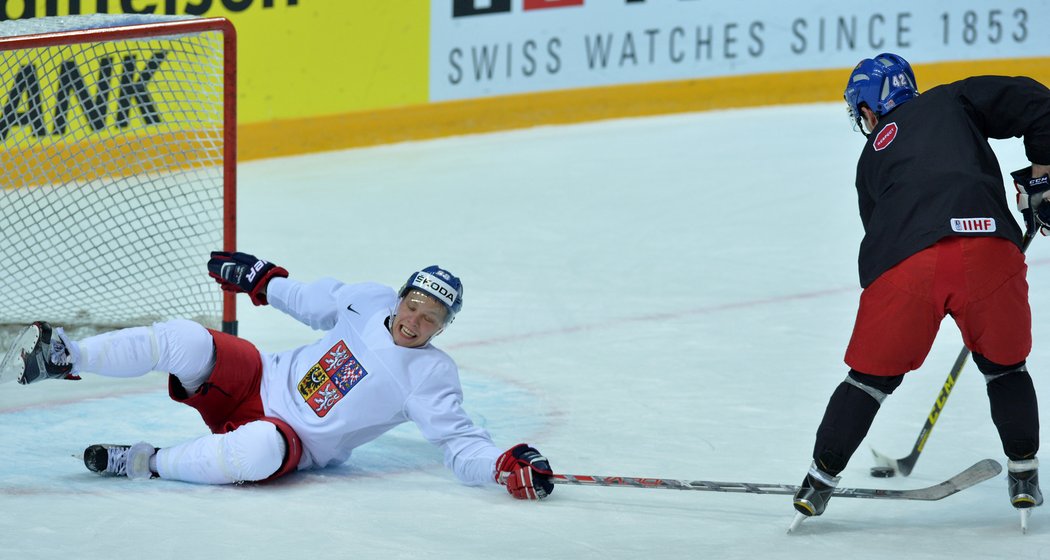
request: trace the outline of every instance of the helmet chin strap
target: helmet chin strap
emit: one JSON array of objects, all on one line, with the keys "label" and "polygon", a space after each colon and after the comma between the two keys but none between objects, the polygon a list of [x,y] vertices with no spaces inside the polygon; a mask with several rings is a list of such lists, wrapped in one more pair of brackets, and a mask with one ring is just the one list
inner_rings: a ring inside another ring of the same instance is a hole
[{"label": "helmet chin strap", "polygon": [[[878,118],[871,109],[866,106],[859,108],[860,114],[860,129],[865,137],[869,137],[878,123]],[[871,115],[870,120],[874,122],[869,122],[869,115]],[[864,112],[866,108],[868,112]]]},{"label": "helmet chin strap", "polygon": [[869,136],[873,131],[875,126],[877,126],[877,120],[875,120],[874,124],[870,123],[868,119],[864,117],[861,129],[865,131],[865,136]]},{"label": "helmet chin strap", "polygon": [[403,297],[399,297],[396,301],[394,306],[390,314],[387,319],[387,324],[388,332],[393,333],[393,327],[396,320],[398,310]]}]

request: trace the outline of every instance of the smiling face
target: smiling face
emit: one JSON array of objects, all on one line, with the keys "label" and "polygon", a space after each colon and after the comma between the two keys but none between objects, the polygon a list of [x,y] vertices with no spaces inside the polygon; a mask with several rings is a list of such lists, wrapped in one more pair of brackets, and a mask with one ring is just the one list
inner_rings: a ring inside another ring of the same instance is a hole
[{"label": "smiling face", "polygon": [[396,345],[409,348],[414,348],[423,346],[443,329],[448,311],[444,305],[432,297],[414,289],[407,292],[400,302],[397,309],[391,325],[391,333]]}]

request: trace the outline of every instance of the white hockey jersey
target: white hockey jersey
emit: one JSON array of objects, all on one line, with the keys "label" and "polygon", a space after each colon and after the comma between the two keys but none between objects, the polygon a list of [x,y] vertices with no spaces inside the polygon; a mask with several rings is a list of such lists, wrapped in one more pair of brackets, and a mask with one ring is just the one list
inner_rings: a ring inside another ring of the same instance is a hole
[{"label": "white hockey jersey", "polygon": [[306,284],[285,278],[273,278],[267,286],[268,303],[314,329],[327,331],[316,343],[279,353],[262,352],[263,370],[261,394],[266,414],[286,421],[301,438],[303,450],[300,469],[340,464],[349,458],[353,449],[370,441],[405,421],[413,421],[428,441],[443,448],[445,464],[467,485],[492,484],[495,462],[500,452],[486,431],[474,425],[461,406],[463,396],[456,364],[447,354],[429,344],[417,349],[396,346],[384,322],[395,309],[397,297],[392,288],[372,283],[348,285],[329,278]]}]

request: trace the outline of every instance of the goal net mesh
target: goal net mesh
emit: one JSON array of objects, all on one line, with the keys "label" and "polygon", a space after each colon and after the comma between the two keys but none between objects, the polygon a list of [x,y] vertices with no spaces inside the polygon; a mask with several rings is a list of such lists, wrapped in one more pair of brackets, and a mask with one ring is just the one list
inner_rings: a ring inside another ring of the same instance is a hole
[{"label": "goal net mesh", "polygon": [[[224,32],[220,29],[186,32],[177,27],[157,37],[156,23],[187,23],[185,18],[106,16],[59,17],[0,22],[0,276],[0,340],[35,319],[81,330],[103,330],[184,316],[216,329],[221,323],[224,297],[204,269],[209,251],[224,248],[224,205],[228,166],[223,148],[235,132],[224,127]],[[131,25],[142,31],[112,36],[104,32]]]}]

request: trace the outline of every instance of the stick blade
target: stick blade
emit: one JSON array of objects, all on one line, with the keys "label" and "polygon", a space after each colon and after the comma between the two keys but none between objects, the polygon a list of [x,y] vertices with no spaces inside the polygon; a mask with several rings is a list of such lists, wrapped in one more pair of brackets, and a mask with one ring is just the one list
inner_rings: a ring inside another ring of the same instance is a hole
[{"label": "stick blade", "polygon": [[876,467],[889,468],[895,471],[897,470],[897,460],[881,453],[872,447],[871,450]]},{"label": "stick blade", "polygon": [[929,489],[933,491],[928,499],[938,500],[992,478],[1002,472],[1002,466],[995,460],[990,458],[979,461],[970,467],[949,479]]},{"label": "stick blade", "polygon": [[894,475],[898,474],[906,478],[912,471],[918,455],[911,455],[902,459],[894,459],[881,453],[875,449],[871,448],[876,468],[885,469],[892,469]]},{"label": "stick blade", "polygon": [[1002,469],[1001,465],[993,459],[984,459],[965,469],[949,479],[935,485],[919,488],[903,490],[893,489],[858,488],[835,488],[832,495],[841,497],[860,498],[901,499],[927,501],[940,500],[993,477],[1000,473]]}]

